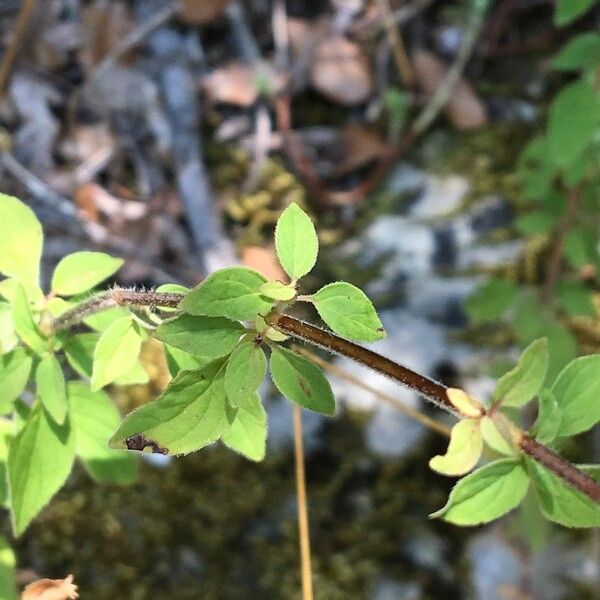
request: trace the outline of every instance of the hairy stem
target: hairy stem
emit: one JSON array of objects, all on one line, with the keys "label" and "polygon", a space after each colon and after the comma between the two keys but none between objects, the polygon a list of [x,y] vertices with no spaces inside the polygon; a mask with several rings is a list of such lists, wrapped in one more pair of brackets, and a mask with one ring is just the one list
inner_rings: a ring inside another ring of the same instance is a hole
[{"label": "hairy stem", "polygon": [[[337,354],[345,356],[386,376],[415,391],[439,407],[455,415],[458,413],[448,399],[446,386],[361,346],[339,337],[334,334],[292,317],[272,312],[265,319],[268,324],[285,334],[310,343]],[[118,306],[160,307],[177,308],[184,296],[178,293],[130,290],[123,288],[115,288],[106,292],[93,296],[54,319],[51,324],[51,332],[56,333],[66,330],[80,323],[90,315]],[[533,439],[521,430],[518,445],[523,452],[554,473],[573,488],[578,490],[600,505],[600,485],[584,472],[546,446]]]}]

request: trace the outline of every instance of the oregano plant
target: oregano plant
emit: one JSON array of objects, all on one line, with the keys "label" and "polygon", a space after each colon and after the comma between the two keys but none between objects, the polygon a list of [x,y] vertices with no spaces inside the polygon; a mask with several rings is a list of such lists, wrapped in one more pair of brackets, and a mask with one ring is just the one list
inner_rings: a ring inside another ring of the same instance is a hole
[{"label": "oregano plant", "polygon": [[[600,355],[583,356],[570,362],[556,378],[548,378],[548,342],[543,338],[532,341],[514,368],[499,379],[489,403],[472,397],[463,390],[444,386],[356,343],[381,340],[386,333],[372,303],[361,290],[347,282],[333,282],[315,291],[304,289],[303,280],[317,262],[318,240],[311,218],[294,203],[281,214],[275,233],[277,254],[288,279],[275,282],[244,266],[217,270],[191,291],[173,284],[147,291],[115,287],[99,292],[94,289],[117,272],[123,261],[99,252],[78,252],[61,259],[52,276],[50,290],[39,288],[43,230],[33,212],[15,197],[0,195],[0,272],[7,278],[0,282],[0,502],[10,510],[15,535],[21,534],[67,479],[76,458],[81,461],[93,479],[125,483],[135,479],[135,451],[181,456],[219,441],[253,461],[264,458],[268,420],[258,390],[268,375],[282,395],[304,408],[327,415],[335,414],[335,398],[322,370],[288,344],[292,337],[355,360],[405,385],[457,417],[446,453],[432,458],[429,467],[442,474],[459,478],[444,507],[432,515],[458,525],[474,525],[495,520],[518,506],[532,487],[541,511],[550,520],[572,528],[600,526],[600,466],[571,464],[557,453],[566,439],[590,429],[600,421]],[[162,344],[172,380],[157,398],[122,417],[106,392],[107,386],[146,381],[148,377],[138,359],[143,341],[151,337]],[[300,321],[289,313],[295,303],[312,303],[327,328]],[[521,412],[530,403],[537,403],[537,419],[528,432],[521,427]]]}]

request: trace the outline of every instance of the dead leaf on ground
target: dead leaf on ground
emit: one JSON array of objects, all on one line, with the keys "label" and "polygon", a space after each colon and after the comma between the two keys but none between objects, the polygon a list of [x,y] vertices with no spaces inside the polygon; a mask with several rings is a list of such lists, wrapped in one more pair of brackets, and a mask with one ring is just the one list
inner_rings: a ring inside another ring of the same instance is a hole
[{"label": "dead leaf on ground", "polygon": [[275,251],[273,247],[249,246],[242,249],[242,263],[247,267],[256,270],[269,280],[287,281],[287,278],[276,257]]},{"label": "dead leaf on ground", "polygon": [[370,65],[360,45],[341,35],[335,35],[319,42],[315,49],[312,63],[310,69],[310,81],[314,88],[332,101],[346,105],[355,105],[365,102],[371,93],[373,83]]},{"label": "dead leaf on ground", "polygon": [[209,101],[213,103],[222,103],[245,107],[253,105],[262,91],[274,94],[281,90],[285,83],[285,77],[277,73],[269,63],[264,62],[252,65],[237,62],[233,62],[226,66],[215,70],[204,78],[202,82],[202,87]]},{"label": "dead leaf on ground", "polygon": [[185,23],[189,25],[204,25],[220,17],[231,0],[180,0],[177,12],[178,17]]},{"label": "dead leaf on ground", "polygon": [[[445,114],[453,126],[458,130],[467,130],[479,128],[487,123],[487,117],[485,107],[469,83],[461,78],[455,88],[444,110]],[[413,68],[419,85],[427,97],[432,97],[442,83],[447,73],[447,66],[441,60],[431,53],[424,51],[414,53],[412,60]]]},{"label": "dead leaf on ground", "polygon": [[73,584],[73,575],[69,575],[64,579],[43,579],[35,581],[25,587],[21,595],[21,600],[77,600],[79,597],[77,585]]},{"label": "dead leaf on ground", "polygon": [[375,130],[359,124],[349,124],[344,127],[339,136],[339,146],[341,150],[340,160],[335,166],[333,175],[337,177],[346,175],[356,170],[366,166],[383,158],[389,150],[388,146]]}]

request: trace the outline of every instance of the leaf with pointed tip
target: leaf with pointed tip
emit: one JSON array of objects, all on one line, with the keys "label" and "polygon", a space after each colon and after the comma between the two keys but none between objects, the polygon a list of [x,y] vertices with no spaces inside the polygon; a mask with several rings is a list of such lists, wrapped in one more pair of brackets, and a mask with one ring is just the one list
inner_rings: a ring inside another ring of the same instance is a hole
[{"label": "leaf with pointed tip", "polygon": [[91,380],[91,389],[96,391],[124,375],[133,367],[137,360],[141,347],[141,338],[133,319],[129,316],[120,319],[111,324],[102,334],[95,347],[93,370]]},{"label": "leaf with pointed tip", "polygon": [[382,324],[369,298],[358,288],[346,282],[337,282],[326,285],[314,294],[311,298],[320,316],[331,329],[338,334],[353,340],[374,341],[384,338],[385,334]]},{"label": "leaf with pointed tip", "polygon": [[463,475],[473,469],[479,460],[483,449],[483,443],[478,419],[465,418],[454,425],[451,431],[450,442],[446,454],[434,456],[429,462],[430,468],[439,473],[451,476]]},{"label": "leaf with pointed tip", "polygon": [[207,359],[217,358],[231,352],[238,342],[245,329],[239,322],[222,317],[216,317],[196,316],[188,314],[183,314],[174,318],[166,320],[156,328],[154,335],[157,339],[170,346],[181,349],[192,355]]},{"label": "leaf with pointed tip", "polygon": [[68,410],[65,381],[61,367],[56,357],[53,353],[47,353],[41,359],[36,368],[36,379],[37,393],[44,407],[53,420],[60,425],[64,423]]},{"label": "leaf with pointed tip", "polygon": [[71,296],[85,292],[93,288],[114,274],[124,263],[123,259],[113,257],[101,252],[79,251],[65,256],[58,264],[54,272],[51,286],[54,293],[64,296]]},{"label": "leaf with pointed tip", "polygon": [[459,480],[452,490],[445,506],[429,516],[433,518],[442,517],[445,521],[458,525],[477,525],[489,522],[502,516],[519,505],[525,496],[529,482],[528,475],[518,459],[508,458],[495,461],[480,468]]},{"label": "leaf with pointed tip", "polygon": [[256,393],[241,403],[231,427],[223,434],[222,440],[226,446],[235,451],[254,461],[262,461],[265,455],[267,431],[267,416],[259,396]]},{"label": "leaf with pointed tip", "polygon": [[197,316],[224,317],[240,320],[253,320],[257,314],[267,314],[273,305],[273,301],[269,300],[260,294],[259,289],[267,281],[261,274],[248,268],[240,267],[229,267],[213,273],[188,293],[180,304],[180,308],[185,312]]},{"label": "leaf with pointed tip", "polygon": [[315,264],[318,252],[318,240],[314,226],[309,216],[295,203],[291,203],[282,213],[277,222],[275,233],[275,241],[278,258],[283,268],[292,279],[297,279],[309,273]]},{"label": "leaf with pointed tip", "polygon": [[523,352],[516,366],[498,380],[493,396],[493,403],[505,406],[522,406],[534,397],[542,387],[548,368],[548,340],[543,337],[532,342]]},{"label": "leaf with pointed tip", "polygon": [[42,227],[39,221],[31,209],[17,198],[0,193],[0,223],[3,231],[0,237],[0,272],[9,277],[14,277],[22,283],[26,289],[38,287],[39,273],[43,239]]},{"label": "leaf with pointed tip", "polygon": [[92,392],[88,386],[80,382],[70,382],[67,387],[71,422],[76,442],[76,452],[93,478],[99,481],[109,481],[123,485],[131,483],[137,478],[137,462],[135,456],[125,451],[108,448],[108,441],[111,435],[121,422],[120,414],[114,404],[103,391]]},{"label": "leaf with pointed tip", "polygon": [[307,359],[291,351],[281,347],[276,347],[272,349],[270,365],[273,382],[279,391],[287,398],[308,409],[328,415],[333,415],[335,411],[335,401],[329,383],[321,370]]},{"label": "leaf with pointed tip", "polygon": [[235,417],[235,411],[228,404],[224,388],[225,364],[224,359],[218,359],[196,371],[181,371],[170,383],[164,392],[154,401],[133,411],[127,415],[109,442],[111,448],[144,450],[149,447],[153,452],[168,454],[186,454],[216,441],[228,429]]},{"label": "leaf with pointed tip", "polygon": [[61,426],[50,419],[40,402],[36,403],[22,429],[10,442],[8,458],[8,475],[14,532],[18,535],[22,533],[31,521],[61,487],[70,473],[75,455],[75,440],[68,420]]}]

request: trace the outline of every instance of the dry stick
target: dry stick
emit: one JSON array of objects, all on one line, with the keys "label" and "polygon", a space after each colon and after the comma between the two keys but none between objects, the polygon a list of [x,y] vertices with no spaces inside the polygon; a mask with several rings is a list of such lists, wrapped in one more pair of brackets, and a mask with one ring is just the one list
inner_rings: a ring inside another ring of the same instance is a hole
[{"label": "dry stick", "polygon": [[414,87],[416,83],[415,75],[401,37],[398,27],[394,21],[391,9],[389,4],[389,0],[378,0],[378,4],[383,17],[384,23],[390,46],[391,46],[398,71],[405,86],[410,89]]},{"label": "dry stick", "polygon": [[408,406],[396,398],[373,387],[336,365],[325,360],[306,349],[294,344],[293,349],[307,358],[312,362],[333,374],[371,393],[381,400],[413,419],[419,422],[426,427],[446,437],[450,436],[450,428],[421,413],[417,410]]},{"label": "dry stick", "polygon": [[26,31],[38,0],[24,0],[17,18],[14,29],[14,34],[9,47],[7,49],[0,67],[0,96],[4,95],[17,57]]},{"label": "dry stick", "polygon": [[313,600],[313,585],[312,580],[311,557],[308,516],[306,482],[305,475],[301,409],[295,402],[293,406],[294,430],[294,445],[296,489],[298,504],[298,515],[299,543],[301,559],[301,568],[302,594],[303,600]]},{"label": "dry stick", "polygon": [[[458,415],[455,409],[448,399],[446,386],[374,352],[329,332],[289,316],[271,312],[265,319],[267,323],[283,333],[325,349],[331,352],[345,356],[386,376],[412,389],[439,407],[453,414]],[[92,297],[54,319],[50,326],[50,331],[56,333],[65,330],[79,323],[88,316],[115,306],[140,306],[177,308],[184,295],[176,293],[130,290],[122,288],[116,288]],[[517,433],[515,441],[523,452],[552,472],[572,487],[581,492],[600,505],[600,485],[584,472],[549,448],[515,427]]]}]

